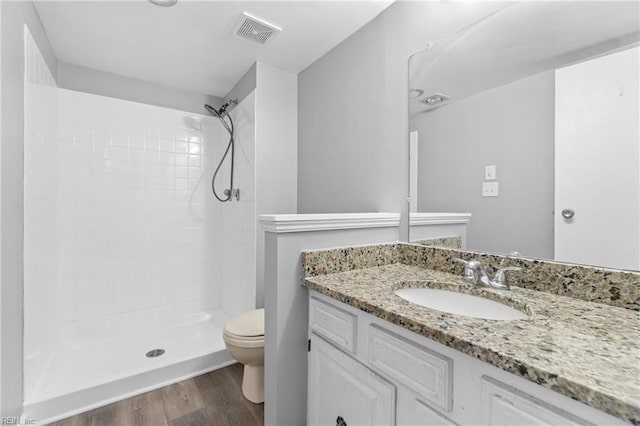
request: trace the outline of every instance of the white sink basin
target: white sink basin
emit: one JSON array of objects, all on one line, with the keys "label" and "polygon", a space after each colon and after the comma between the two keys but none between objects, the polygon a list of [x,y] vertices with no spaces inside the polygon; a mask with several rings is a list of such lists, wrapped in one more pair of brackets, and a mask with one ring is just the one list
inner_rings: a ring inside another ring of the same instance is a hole
[{"label": "white sink basin", "polygon": [[408,301],[422,306],[452,314],[460,315],[484,319],[499,320],[509,320],[528,319],[527,315],[520,311],[500,303],[481,297],[445,290],[422,288],[404,288],[393,292],[400,297]]}]

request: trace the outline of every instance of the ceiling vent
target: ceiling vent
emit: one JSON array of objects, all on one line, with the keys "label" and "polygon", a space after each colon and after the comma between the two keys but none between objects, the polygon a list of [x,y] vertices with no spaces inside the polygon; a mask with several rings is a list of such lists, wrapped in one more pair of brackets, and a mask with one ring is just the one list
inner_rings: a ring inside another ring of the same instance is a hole
[{"label": "ceiling vent", "polygon": [[270,40],[283,30],[279,27],[247,13],[244,11],[240,18],[236,24],[233,31],[237,36],[248,40],[260,45],[265,45]]}]

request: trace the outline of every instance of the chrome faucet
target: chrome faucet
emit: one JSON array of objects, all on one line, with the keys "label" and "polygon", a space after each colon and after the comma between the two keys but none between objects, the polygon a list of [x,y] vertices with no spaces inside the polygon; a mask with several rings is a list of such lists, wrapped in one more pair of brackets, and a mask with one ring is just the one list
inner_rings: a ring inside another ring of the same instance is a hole
[{"label": "chrome faucet", "polygon": [[496,272],[495,276],[492,280],[483,264],[477,260],[471,260],[467,261],[459,258],[454,258],[454,260],[464,264],[463,281],[472,285],[483,286],[501,290],[506,290],[510,289],[507,278],[507,272],[514,271],[519,271],[523,268],[517,267],[507,267],[501,268]]}]

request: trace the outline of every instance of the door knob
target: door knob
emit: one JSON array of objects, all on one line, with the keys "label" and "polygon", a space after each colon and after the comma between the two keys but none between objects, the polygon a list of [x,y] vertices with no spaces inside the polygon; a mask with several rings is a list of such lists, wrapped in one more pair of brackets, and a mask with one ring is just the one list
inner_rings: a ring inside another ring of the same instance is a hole
[{"label": "door knob", "polygon": [[563,209],[561,213],[564,219],[570,219],[574,217],[575,213],[576,212],[572,209]]}]

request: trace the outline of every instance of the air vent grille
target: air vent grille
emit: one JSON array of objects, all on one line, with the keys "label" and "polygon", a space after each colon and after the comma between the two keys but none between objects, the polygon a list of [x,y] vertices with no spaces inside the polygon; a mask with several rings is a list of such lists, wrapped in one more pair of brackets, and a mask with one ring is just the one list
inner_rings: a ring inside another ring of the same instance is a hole
[{"label": "air vent grille", "polygon": [[274,38],[282,29],[277,26],[269,23],[261,19],[244,12],[243,13],[234,29],[237,36],[251,41],[260,45],[265,45],[270,40]]}]

